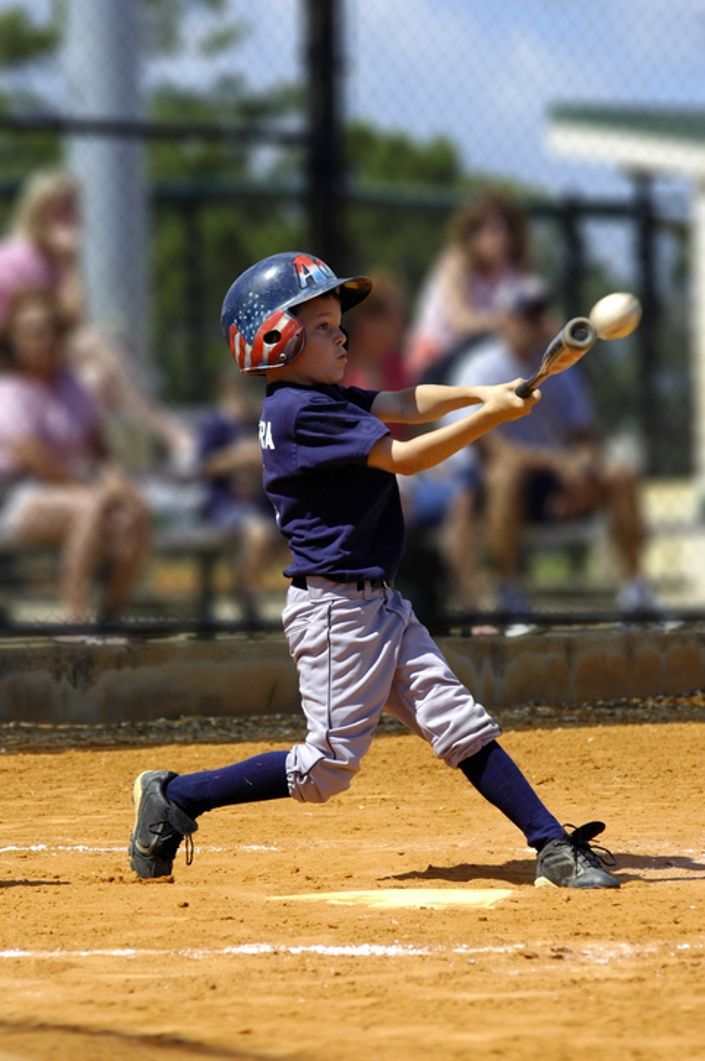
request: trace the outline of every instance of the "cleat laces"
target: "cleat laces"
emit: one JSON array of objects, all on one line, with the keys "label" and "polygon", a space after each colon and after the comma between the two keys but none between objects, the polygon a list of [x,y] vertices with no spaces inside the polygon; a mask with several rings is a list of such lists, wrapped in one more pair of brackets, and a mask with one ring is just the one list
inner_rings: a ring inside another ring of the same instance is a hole
[{"label": "cleat laces", "polygon": [[188,867],[193,863],[194,845],[191,833],[183,834],[176,830],[167,816],[159,821],[149,826],[149,830],[156,839],[150,846],[150,853],[161,847],[164,854],[173,859],[183,838],[184,842],[185,862]]},{"label": "cleat laces", "polygon": [[576,827],[570,823],[564,823],[563,827],[566,831],[571,844],[574,847],[576,862],[580,856],[592,866],[599,869],[606,867],[613,868],[617,866],[617,861],[612,852],[602,845],[591,842],[595,834],[587,827]]}]

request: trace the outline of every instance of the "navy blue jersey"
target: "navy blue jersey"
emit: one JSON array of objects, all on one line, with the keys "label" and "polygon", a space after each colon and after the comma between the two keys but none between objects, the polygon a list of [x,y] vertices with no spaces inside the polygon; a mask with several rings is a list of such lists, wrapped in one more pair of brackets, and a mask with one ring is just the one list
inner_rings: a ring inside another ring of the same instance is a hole
[{"label": "navy blue jersey", "polygon": [[284,575],[317,575],[337,581],[384,578],[393,580],[404,548],[404,527],[396,476],[367,465],[368,454],[377,441],[389,433],[388,428],[369,411],[378,392],[334,385],[302,385],[281,381],[268,385],[260,422],[265,490],[275,509],[278,526],[289,542],[293,558]]}]

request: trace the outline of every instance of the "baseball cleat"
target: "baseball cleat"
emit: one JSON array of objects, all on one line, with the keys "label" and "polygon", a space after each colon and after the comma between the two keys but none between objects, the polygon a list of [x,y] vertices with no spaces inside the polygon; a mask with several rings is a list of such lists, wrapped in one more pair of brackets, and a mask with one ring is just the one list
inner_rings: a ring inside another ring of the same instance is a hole
[{"label": "baseball cleat", "polygon": [[598,888],[620,888],[620,881],[605,869],[605,865],[614,866],[616,861],[608,850],[597,845],[591,846],[590,841],[605,829],[604,822],[593,821],[576,828],[571,825],[565,826],[573,832],[567,832],[565,837],[549,841],[538,854],[535,887],[561,887],[591,889]]},{"label": "baseball cleat", "polygon": [[199,827],[177,805],[169,800],[165,794],[166,784],[178,775],[169,771],[145,771],[138,775],[133,783],[132,799],[135,809],[135,820],[128,850],[131,867],[140,878],[156,878],[171,875],[174,859],[181,842],[185,839],[186,864],[190,866],[193,856],[193,844],[191,836]]}]

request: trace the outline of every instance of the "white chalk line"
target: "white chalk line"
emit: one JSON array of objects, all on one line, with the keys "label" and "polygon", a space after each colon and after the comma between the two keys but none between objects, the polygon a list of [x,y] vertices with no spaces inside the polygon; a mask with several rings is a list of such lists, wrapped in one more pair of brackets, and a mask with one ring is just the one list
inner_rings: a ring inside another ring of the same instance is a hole
[{"label": "white chalk line", "polygon": [[[60,844],[53,844],[45,842],[38,842],[31,844],[11,844],[0,846],[0,853],[63,852],[92,853],[112,853],[124,851],[127,844],[102,846],[88,843]],[[242,843],[227,847],[216,845],[196,845],[195,851],[221,852],[229,850],[281,853],[290,848],[269,844]],[[313,840],[297,839],[295,844],[297,851],[303,848],[316,849],[349,849],[360,845],[358,840],[329,840],[325,839]],[[404,853],[411,851],[427,851],[429,847],[428,843],[395,844],[387,842],[373,842],[364,844],[367,850],[394,851],[400,850]],[[705,851],[691,847],[683,848],[662,848],[657,859],[654,855],[654,861],[659,861],[670,856],[689,857],[695,860],[705,859]],[[533,849],[525,846],[516,850],[529,855],[534,855]],[[640,854],[639,848],[635,848],[632,854]],[[659,865],[654,868],[666,868]]]},{"label": "white chalk line", "polygon": [[[544,950],[546,959],[556,958],[556,945],[543,944],[538,946],[519,942],[510,945],[475,947],[460,945],[452,947],[442,946],[385,945],[369,943],[350,945],[290,945],[266,943],[249,943],[218,948],[114,948],[34,950],[15,948],[0,950],[0,959],[9,960],[74,960],[96,958],[107,958],[132,960],[150,958],[181,958],[194,961],[216,958],[282,955],[314,955],[326,957],[379,958],[405,958],[453,955],[471,959],[475,957],[518,954],[527,949],[536,957],[536,949]],[[622,960],[651,956],[666,949],[674,957],[685,951],[697,952],[705,949],[704,943],[681,943],[674,945],[655,942],[645,945],[624,943],[590,944],[574,949],[561,950],[561,957],[603,965]]]},{"label": "white chalk line", "polygon": [[[0,847],[0,853],[72,853],[85,854],[126,853],[128,845],[127,841],[121,845],[100,846],[85,844],[55,844],[39,843],[27,845],[7,845]],[[228,849],[220,846],[209,845],[194,847],[195,852],[222,852]]]}]

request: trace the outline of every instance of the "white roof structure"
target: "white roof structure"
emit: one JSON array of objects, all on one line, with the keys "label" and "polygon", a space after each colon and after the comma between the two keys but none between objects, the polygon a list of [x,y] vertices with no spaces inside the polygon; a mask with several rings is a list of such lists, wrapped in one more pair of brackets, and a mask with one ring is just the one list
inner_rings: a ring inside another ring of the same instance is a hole
[{"label": "white roof structure", "polygon": [[583,158],[593,162],[606,162],[626,169],[646,171],[653,174],[676,175],[696,180],[705,179],[705,111],[692,109],[661,109],[568,105],[558,105],[550,111],[549,146],[558,154]]},{"label": "white roof structure", "polygon": [[597,163],[602,162],[636,173],[684,178],[692,183],[690,247],[691,275],[691,321],[693,340],[693,364],[695,435],[695,468],[701,495],[705,495],[705,111],[693,108],[653,108],[588,105],[558,105],[550,110],[548,138],[549,147],[558,154]]}]

